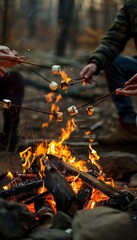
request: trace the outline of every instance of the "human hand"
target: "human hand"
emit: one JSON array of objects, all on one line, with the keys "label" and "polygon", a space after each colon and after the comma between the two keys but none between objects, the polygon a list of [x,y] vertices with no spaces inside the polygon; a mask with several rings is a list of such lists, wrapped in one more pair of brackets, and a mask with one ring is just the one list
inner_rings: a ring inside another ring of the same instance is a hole
[{"label": "human hand", "polygon": [[122,89],[116,89],[116,94],[118,95],[133,96],[137,96],[137,74],[135,74],[132,78],[125,83],[126,86]]},{"label": "human hand", "polygon": [[11,53],[9,54],[5,53],[7,54],[1,52],[0,50],[0,66],[7,67],[11,67],[18,63],[19,63],[23,62],[24,58],[23,56],[15,56],[14,52],[12,55]]},{"label": "human hand", "polygon": [[0,66],[0,77],[2,77],[6,74],[4,73],[7,73],[7,69],[3,67]]},{"label": "human hand", "polygon": [[9,67],[11,67],[16,64],[22,62],[24,60],[24,56],[19,56],[17,52],[18,51],[12,50],[8,47],[6,46],[0,45],[0,66]]},{"label": "human hand", "polygon": [[4,54],[15,55],[13,56],[18,56],[18,55],[17,51],[13,50],[12,51],[9,47],[1,45],[0,46],[0,52]]},{"label": "human hand", "polygon": [[92,76],[94,75],[97,69],[97,67],[95,63],[91,63],[87,65],[82,69],[82,71],[80,73],[80,77],[86,79],[84,80],[88,83],[91,83]]}]

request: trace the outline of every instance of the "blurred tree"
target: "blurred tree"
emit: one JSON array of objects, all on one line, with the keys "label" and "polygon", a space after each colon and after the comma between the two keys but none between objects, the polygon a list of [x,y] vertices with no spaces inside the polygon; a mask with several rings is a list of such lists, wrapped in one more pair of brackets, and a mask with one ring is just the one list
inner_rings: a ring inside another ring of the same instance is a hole
[{"label": "blurred tree", "polygon": [[58,18],[59,30],[60,30],[58,39],[57,40],[56,49],[56,53],[54,53],[58,56],[64,56],[65,54],[67,43],[69,42],[70,38],[69,32],[71,27],[73,23],[74,15],[75,4],[74,0],[59,0],[58,5]]},{"label": "blurred tree", "polygon": [[4,45],[6,45],[7,37],[8,32],[7,34],[8,24],[8,0],[3,0],[3,9],[2,24],[2,39],[1,43]]}]

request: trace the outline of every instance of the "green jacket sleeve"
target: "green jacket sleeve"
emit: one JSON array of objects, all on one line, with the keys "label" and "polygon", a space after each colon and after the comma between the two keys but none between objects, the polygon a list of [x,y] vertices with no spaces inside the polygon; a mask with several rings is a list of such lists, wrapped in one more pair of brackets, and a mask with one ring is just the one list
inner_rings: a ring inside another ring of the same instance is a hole
[{"label": "green jacket sleeve", "polygon": [[111,27],[109,28],[104,36],[100,42],[99,46],[93,51],[91,56],[88,61],[88,63],[95,63],[97,66],[97,70],[96,74],[98,74],[106,65],[111,63],[114,59],[117,56],[122,52],[128,40],[132,37],[131,30],[131,21],[130,15],[131,9],[129,3],[129,2],[133,2],[131,1],[129,1],[123,6],[117,14],[113,22]]}]

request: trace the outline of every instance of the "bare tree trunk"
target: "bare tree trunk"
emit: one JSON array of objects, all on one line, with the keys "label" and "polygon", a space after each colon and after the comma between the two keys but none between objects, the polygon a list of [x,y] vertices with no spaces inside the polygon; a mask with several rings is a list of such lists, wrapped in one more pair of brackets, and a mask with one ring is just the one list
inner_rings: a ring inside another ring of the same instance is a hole
[{"label": "bare tree trunk", "polygon": [[8,17],[7,19],[8,15],[8,0],[4,0],[4,2],[3,7],[4,5],[3,13],[3,17],[2,21],[3,25],[2,32],[2,44],[5,45],[7,40],[7,36],[8,22]]}]

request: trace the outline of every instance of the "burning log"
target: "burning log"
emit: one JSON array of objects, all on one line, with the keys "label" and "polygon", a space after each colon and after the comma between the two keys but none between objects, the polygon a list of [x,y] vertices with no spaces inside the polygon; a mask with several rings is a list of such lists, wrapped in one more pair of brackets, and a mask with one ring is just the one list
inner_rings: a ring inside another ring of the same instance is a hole
[{"label": "burning log", "polygon": [[73,216],[77,210],[81,209],[81,204],[76,195],[66,180],[59,172],[48,160],[44,159],[43,161],[45,166],[44,176],[43,178],[45,185],[48,190],[53,196],[56,203],[56,205],[57,211],[61,211],[68,214],[68,215]]},{"label": "burning log", "polygon": [[[77,176],[78,175],[85,183],[91,187],[97,188],[98,189],[104,193],[109,197],[112,198],[123,197],[123,199],[127,202],[127,206],[132,200],[133,202],[134,198],[129,192],[128,197],[127,199],[127,197],[124,193],[117,189],[109,185],[108,185],[104,182],[89,174],[85,172],[83,172],[77,169],[71,165],[63,161],[63,160],[56,157],[52,155],[47,155],[49,160],[53,165],[54,166],[58,169],[62,171],[63,173],[67,172],[67,174],[71,174],[75,176]],[[130,194],[130,198],[129,196]]]},{"label": "burning log", "polygon": [[106,200],[96,203],[96,206],[106,206],[120,210],[125,210],[125,209],[128,205],[134,201],[134,197],[132,196],[130,192],[126,191],[122,193],[123,194],[115,197],[109,198],[111,199]]},{"label": "burning log", "polygon": [[34,196],[29,199],[25,201],[24,202],[25,205],[30,205],[30,204],[35,202],[36,199],[40,197],[45,197],[46,198],[48,196],[49,192],[47,191],[44,192],[38,195]]},{"label": "burning log", "polygon": [[17,199],[19,203],[19,198],[20,200],[21,202],[21,199],[26,199],[28,197],[36,195],[38,193],[38,189],[43,186],[43,181],[41,180],[36,180],[38,181],[33,181],[14,187],[0,192],[0,198],[13,200]]},{"label": "burning log", "polygon": [[83,184],[81,188],[78,192],[77,197],[80,201],[82,205],[82,208],[84,208],[88,203],[91,197],[92,193],[92,188],[88,186],[84,183]]},{"label": "burning log", "polygon": [[17,176],[23,180],[28,180],[32,179],[37,178],[37,175],[33,173],[17,173]]},{"label": "burning log", "polygon": [[36,216],[39,220],[40,223],[48,223],[46,222],[50,223],[54,214],[55,214],[54,210],[51,203],[48,198],[48,196],[45,198],[41,196],[40,196],[36,198],[34,202],[34,205]]}]

